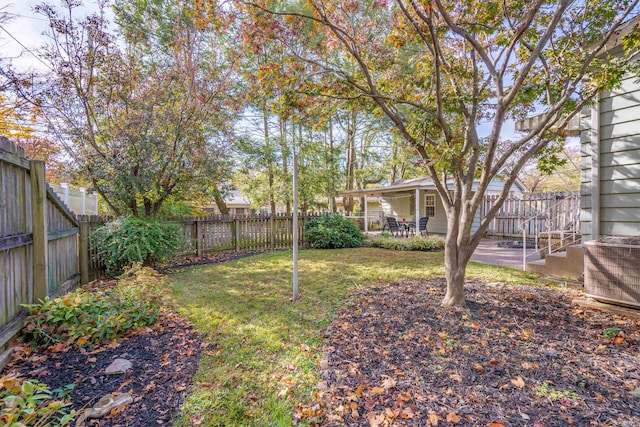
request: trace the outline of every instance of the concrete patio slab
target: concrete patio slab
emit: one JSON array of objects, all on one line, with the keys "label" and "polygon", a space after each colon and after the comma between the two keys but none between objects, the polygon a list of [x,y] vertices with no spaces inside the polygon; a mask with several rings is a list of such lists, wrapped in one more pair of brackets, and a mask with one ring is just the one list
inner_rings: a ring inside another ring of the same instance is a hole
[{"label": "concrete patio slab", "polygon": [[[505,242],[505,240],[497,239],[483,239],[474,252],[471,259],[473,261],[495,265],[515,268],[519,269],[523,269],[523,248],[499,247],[498,245]],[[539,251],[532,249],[527,249],[526,254],[527,262],[538,260],[540,259]],[[515,239],[510,239],[509,241],[515,241]]]}]

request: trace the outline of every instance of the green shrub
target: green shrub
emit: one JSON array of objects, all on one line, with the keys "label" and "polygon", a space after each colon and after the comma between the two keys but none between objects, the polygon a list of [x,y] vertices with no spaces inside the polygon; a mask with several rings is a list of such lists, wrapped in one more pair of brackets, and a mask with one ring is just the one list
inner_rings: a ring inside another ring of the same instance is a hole
[{"label": "green shrub", "polygon": [[152,218],[121,217],[98,228],[93,233],[91,238],[96,240],[97,257],[103,264],[106,274],[113,277],[121,274],[124,268],[135,262],[141,262],[145,265],[152,266],[173,256],[186,246],[186,240],[181,230],[180,225]]},{"label": "green shrub", "polygon": [[75,411],[68,412],[69,403],[54,399],[54,395],[49,389],[47,385],[33,380],[24,380],[14,375],[0,376],[0,421],[0,425],[13,427],[34,426],[46,427],[51,426],[63,426],[69,424],[75,415]]},{"label": "green shrub", "polygon": [[361,247],[363,239],[363,234],[353,221],[345,218],[338,214],[334,214],[317,218],[308,221],[306,225],[305,238],[310,243],[313,248],[321,249],[344,248]]},{"label": "green shrub", "polygon": [[444,239],[437,236],[426,236],[428,237],[417,236],[409,238],[392,238],[384,236],[378,236],[370,239],[369,246],[380,248],[404,251],[425,251],[442,250],[444,247]]},{"label": "green shrub", "polygon": [[162,289],[167,288],[166,279],[150,268],[142,267],[138,264],[119,279],[118,284],[112,289],[106,292],[85,292],[79,290],[54,299],[47,298],[39,303],[25,306],[30,312],[30,316],[25,320],[25,331],[31,336],[35,345],[51,345],[57,343],[64,343],[80,347],[104,340],[118,337],[131,328],[152,324],[157,319],[161,302]]}]

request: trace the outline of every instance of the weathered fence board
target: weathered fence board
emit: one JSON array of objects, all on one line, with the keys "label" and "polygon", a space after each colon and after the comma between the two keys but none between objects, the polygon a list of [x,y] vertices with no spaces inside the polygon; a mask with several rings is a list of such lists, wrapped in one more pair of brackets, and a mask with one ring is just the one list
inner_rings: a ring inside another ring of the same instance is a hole
[{"label": "weathered fence board", "polygon": [[24,313],[22,306],[45,296],[64,292],[79,278],[78,243],[79,225],[75,217],[45,183],[45,166],[43,162],[28,160],[23,150],[0,136],[0,360],[6,360],[6,343],[19,329]]},{"label": "weathered fence board", "polygon": [[32,302],[33,294],[33,279],[31,267],[32,259],[32,244],[33,240],[30,210],[31,206],[31,195],[30,162],[25,159],[24,152],[4,138],[0,138],[0,320],[0,335],[6,338],[0,342],[0,355],[4,353],[6,341],[14,334],[15,323],[12,323],[22,310],[21,304]]},{"label": "weathered fence board", "polygon": [[[506,237],[522,237],[524,227],[528,236],[534,236],[543,232],[554,231],[579,232],[580,228],[580,193],[530,193],[507,198],[491,222],[487,234],[491,236]],[[498,199],[498,195],[487,195],[484,199],[482,206],[482,217],[492,208]]]}]

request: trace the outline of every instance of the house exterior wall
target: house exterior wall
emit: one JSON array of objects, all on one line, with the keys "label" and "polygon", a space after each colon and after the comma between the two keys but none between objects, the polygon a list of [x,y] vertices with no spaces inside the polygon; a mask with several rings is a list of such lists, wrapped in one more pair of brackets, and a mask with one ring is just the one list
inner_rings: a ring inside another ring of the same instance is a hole
[{"label": "house exterior wall", "polygon": [[[600,235],[640,236],[640,85],[635,75],[624,80],[621,88],[601,95],[600,104]],[[591,159],[592,152],[591,137],[591,109],[586,109],[582,115],[581,148],[581,219],[583,240],[594,240],[601,236],[592,236],[592,206]]]}]

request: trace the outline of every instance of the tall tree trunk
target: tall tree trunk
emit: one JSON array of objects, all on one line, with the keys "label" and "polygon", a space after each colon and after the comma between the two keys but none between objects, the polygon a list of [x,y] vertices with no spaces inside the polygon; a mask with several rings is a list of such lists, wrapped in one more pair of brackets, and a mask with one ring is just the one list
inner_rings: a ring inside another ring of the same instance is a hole
[{"label": "tall tree trunk", "polygon": [[271,215],[276,215],[276,205],[274,195],[274,178],[273,155],[270,144],[267,111],[265,103],[263,103],[263,125],[264,133],[265,147],[267,151],[267,158],[268,180],[269,202]]},{"label": "tall tree trunk", "polygon": [[474,245],[471,234],[473,221],[475,214],[468,203],[463,196],[461,199],[457,199],[452,206],[448,207],[447,212],[447,231],[445,239],[445,250],[444,259],[445,263],[446,293],[441,303],[444,306],[461,306],[465,304],[465,298],[464,285],[467,265],[473,253],[477,246],[477,241]]},{"label": "tall tree trunk", "polygon": [[334,173],[335,165],[334,149],[333,130],[333,122],[330,116],[329,121],[329,143],[330,165],[330,185],[331,189],[330,200],[330,208],[333,214],[337,212],[335,192],[336,188],[335,183],[335,177]]},{"label": "tall tree trunk", "polygon": [[222,196],[219,191],[216,191],[214,195],[214,200],[218,208],[222,215],[229,215],[229,210]]},{"label": "tall tree trunk", "polygon": [[[347,122],[347,171],[345,187],[347,191],[355,189],[356,154],[355,145],[355,112],[351,112]],[[352,196],[347,196],[343,198],[343,203],[345,211],[348,215],[351,215],[353,211],[354,205]]]}]

